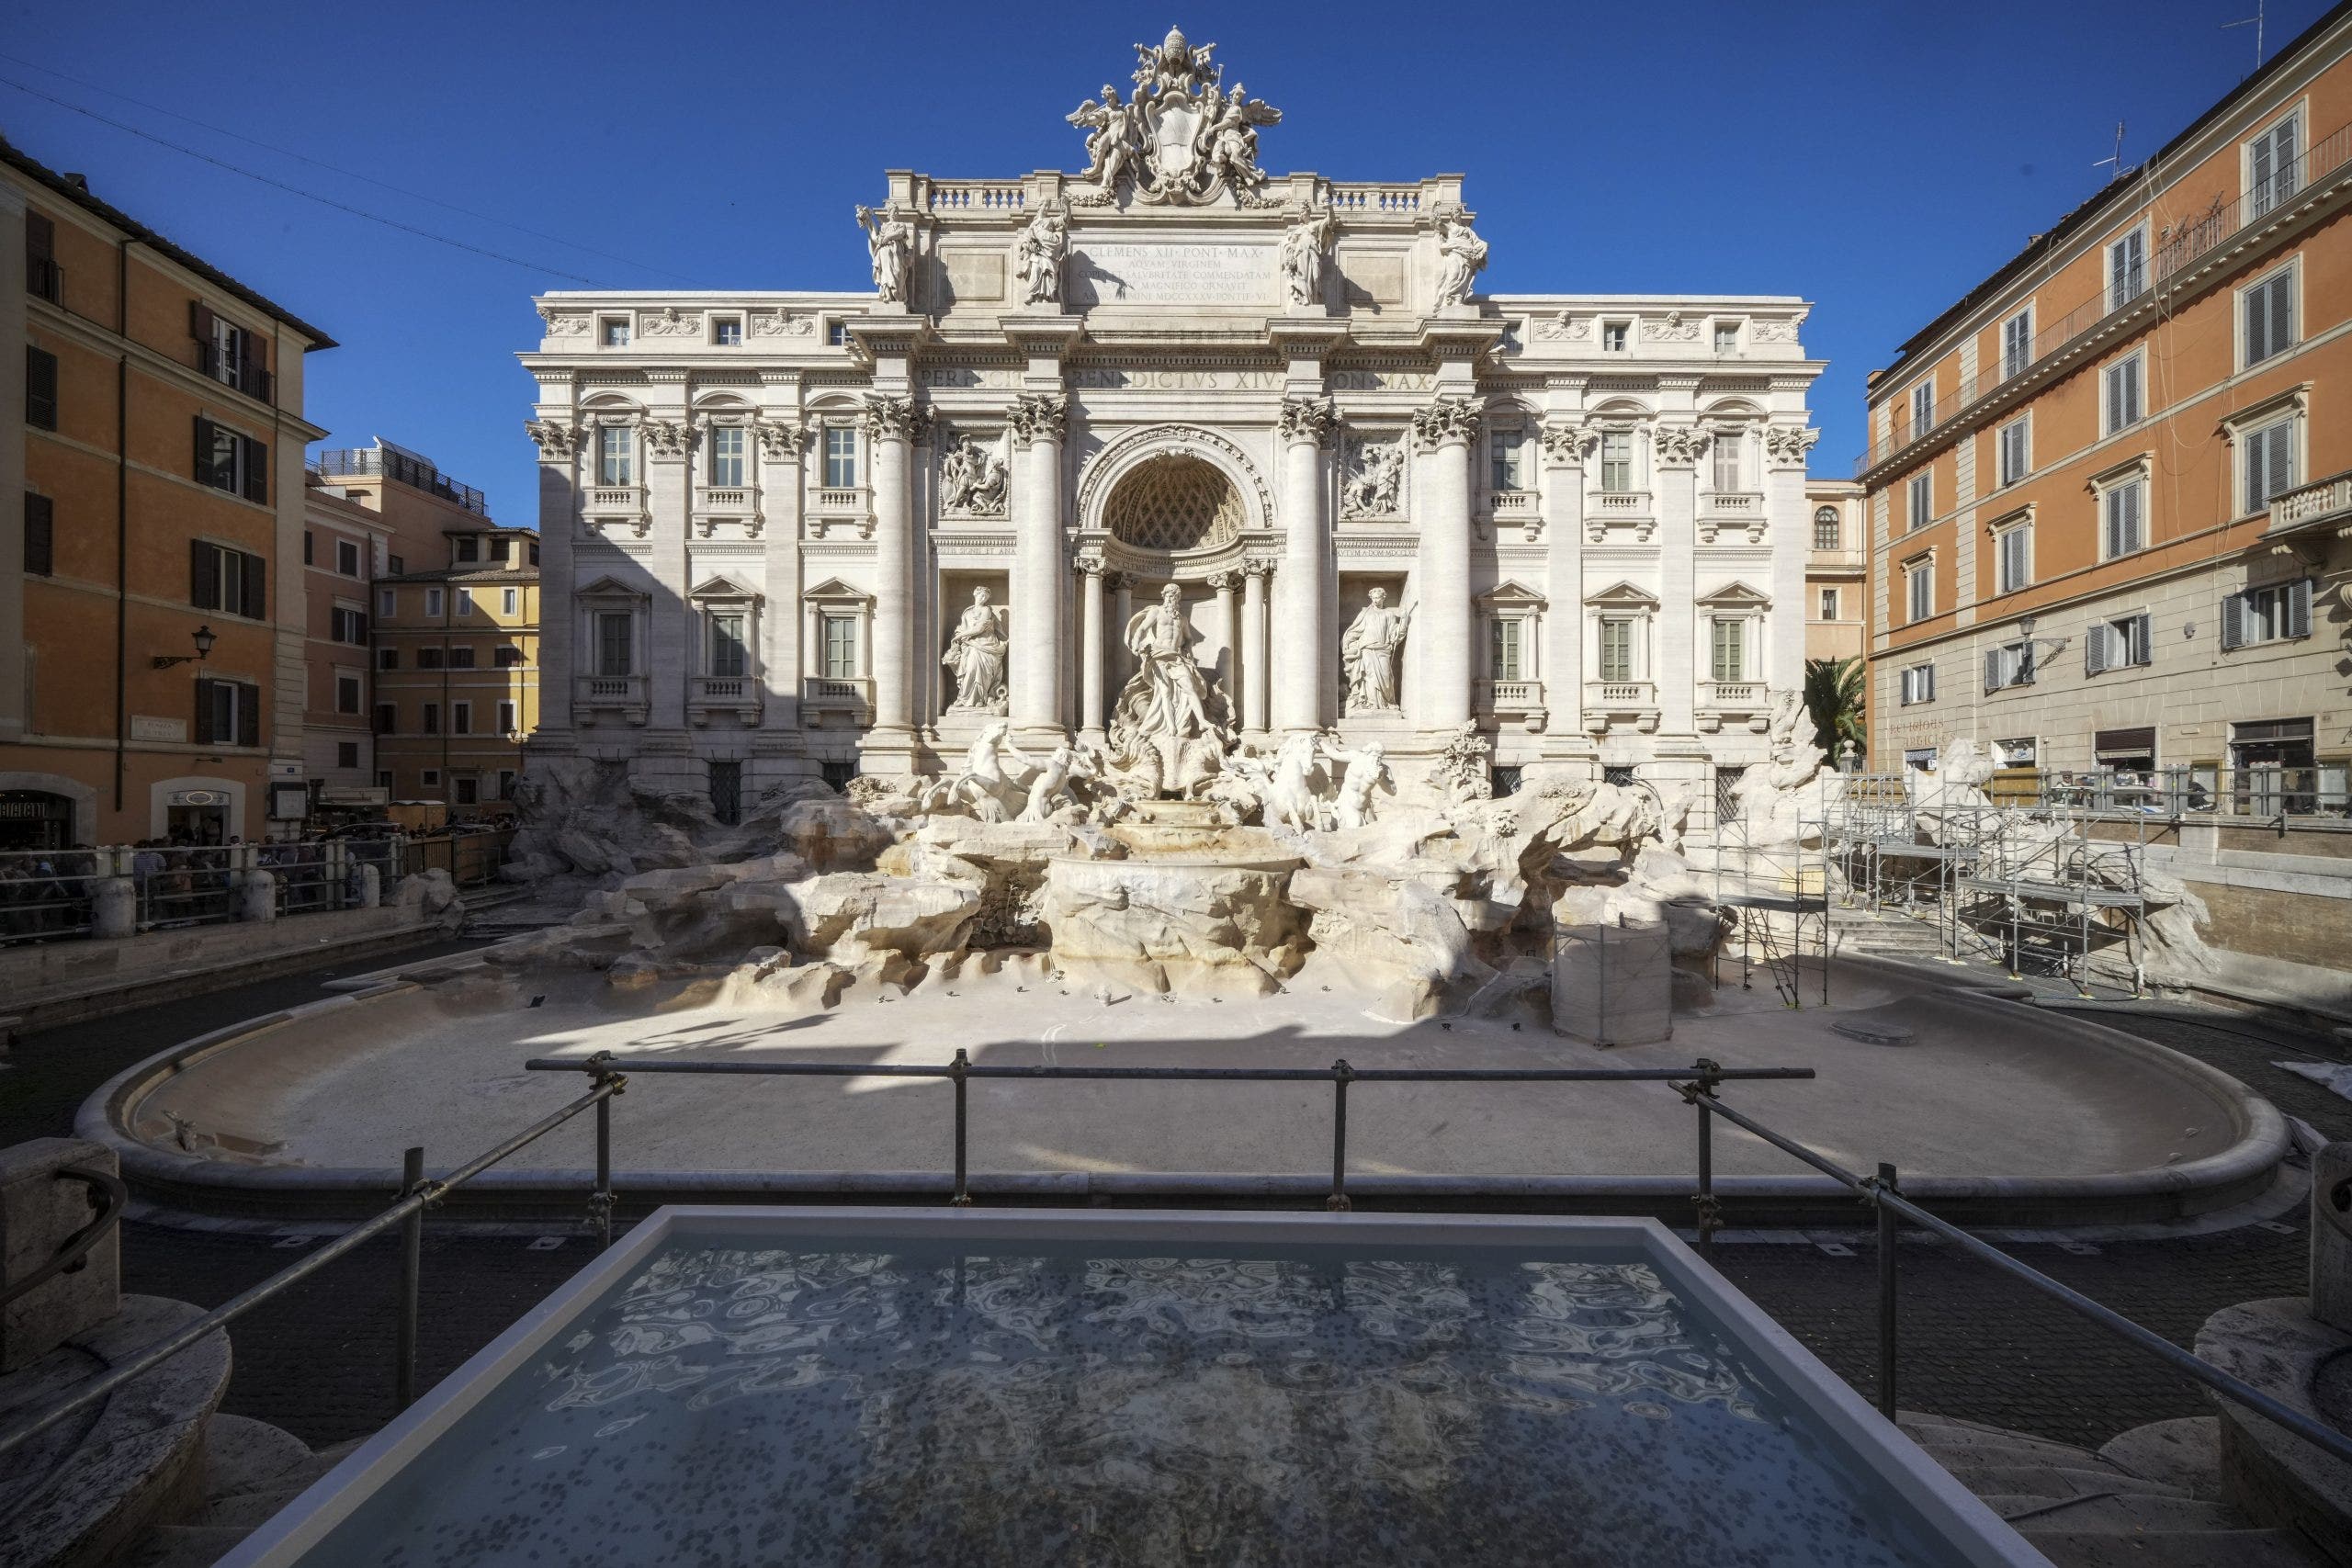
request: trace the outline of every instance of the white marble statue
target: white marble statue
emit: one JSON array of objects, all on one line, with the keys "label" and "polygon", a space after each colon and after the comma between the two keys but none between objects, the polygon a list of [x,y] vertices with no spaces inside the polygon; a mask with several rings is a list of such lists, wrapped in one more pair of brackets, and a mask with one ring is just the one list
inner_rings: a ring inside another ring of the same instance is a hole
[{"label": "white marble statue", "polygon": [[971,434],[963,435],[942,458],[940,485],[942,511],[950,515],[1001,516],[1004,515],[1010,475],[1004,448],[1009,436],[1001,434],[987,443]]},{"label": "white marble statue", "polygon": [[868,236],[873,279],[879,300],[884,303],[906,303],[917,231],[909,216],[896,206],[880,211],[860,205],[856,209],[857,220]]},{"label": "white marble statue", "polygon": [[1007,702],[1007,643],[1003,610],[992,604],[989,588],[975,587],[970,604],[962,614],[942,663],[955,677],[955,696],[947,711],[1004,714]]},{"label": "white marble statue", "polygon": [[967,750],[966,766],[960,773],[930,783],[916,798],[917,810],[923,813],[961,811],[985,822],[1006,822],[1026,795],[1017,780],[1040,765],[1009,740],[1010,721],[999,718],[987,725]]},{"label": "white marble statue", "polygon": [[1322,812],[1314,782],[1321,751],[1320,739],[1312,732],[1301,731],[1285,738],[1275,752],[1261,809],[1261,820],[1268,826],[1279,825],[1300,830],[1311,830],[1322,826]]},{"label": "white marble statue", "polygon": [[1387,786],[1394,793],[1393,783],[1384,760],[1384,749],[1379,742],[1370,742],[1351,752],[1324,741],[1321,754],[1344,767],[1333,807],[1333,818],[1340,829],[1362,829],[1373,819],[1372,795],[1376,787]]},{"label": "white marble statue", "polygon": [[1156,604],[1135,613],[1125,631],[1125,646],[1137,662],[1119,707],[1137,737],[1150,740],[1162,737],[1185,739],[1216,729],[1207,713],[1207,684],[1188,646],[1193,634],[1182,608],[1179,588],[1173,582],[1164,587]]},{"label": "white marble statue", "polygon": [[1015,239],[1015,272],[1022,284],[1024,305],[1058,304],[1061,296],[1063,266],[1069,252],[1068,216],[1060,202],[1049,202],[1039,209]]},{"label": "white marble statue", "polygon": [[1439,224],[1440,271],[1435,302],[1440,309],[1466,304],[1476,275],[1487,265],[1488,246],[1470,226],[1464,216],[1457,214],[1442,218]]},{"label": "white marble statue", "polygon": [[1353,467],[1342,488],[1341,515],[1346,518],[1395,516],[1398,513],[1407,453],[1403,440],[1382,442],[1360,440],[1351,444]]},{"label": "white marble statue", "polygon": [[1072,782],[1090,782],[1101,776],[1101,760],[1089,749],[1065,740],[1051,752],[1030,784],[1026,805],[1017,819],[1025,822],[1046,822],[1060,805],[1078,803]]},{"label": "white marble statue", "polygon": [[1141,152],[1141,138],[1134,108],[1122,104],[1116,88],[1107,84],[1101,89],[1101,102],[1086,101],[1066,118],[1068,123],[1089,130],[1085,150],[1089,164],[1079,180],[1099,186],[1105,195],[1114,192],[1118,180],[1132,174]]},{"label": "white marble statue", "polygon": [[1368,601],[1343,635],[1341,653],[1347,711],[1356,713],[1396,711],[1398,707],[1397,682],[1398,658],[1413,615],[1413,608],[1388,609],[1385,589],[1376,586],[1369,591]]},{"label": "white marble statue", "polygon": [[1428,775],[1428,782],[1450,803],[1457,807],[1493,797],[1493,784],[1489,761],[1493,744],[1481,731],[1476,720],[1464,721],[1449,739],[1443,753]]},{"label": "white marble statue", "polygon": [[1329,208],[1310,208],[1286,228],[1280,251],[1279,261],[1289,303],[1298,308],[1323,303],[1326,260],[1333,228],[1333,219]]}]

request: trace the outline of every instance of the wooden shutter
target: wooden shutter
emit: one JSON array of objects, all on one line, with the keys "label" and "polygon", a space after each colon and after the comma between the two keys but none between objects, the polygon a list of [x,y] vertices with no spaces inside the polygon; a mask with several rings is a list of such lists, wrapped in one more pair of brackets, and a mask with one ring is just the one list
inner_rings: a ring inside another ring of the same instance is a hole
[{"label": "wooden shutter", "polygon": [[209,420],[198,414],[194,421],[195,442],[194,476],[199,482],[219,488],[216,482],[215,427]]},{"label": "wooden shutter", "polygon": [[243,554],[238,557],[242,571],[242,614],[255,619],[266,619],[266,562],[265,558],[253,554]]},{"label": "wooden shutter", "polygon": [[269,498],[268,484],[269,448],[268,444],[240,436],[243,450],[245,467],[243,493],[249,501],[266,503]]},{"label": "wooden shutter", "polygon": [[2233,593],[2222,600],[2222,643],[2225,650],[2233,649],[2244,646],[2245,638],[2245,596],[2242,593]]},{"label": "wooden shutter", "polygon": [[192,606],[200,609],[217,609],[220,607],[219,570],[220,553],[218,547],[201,540],[190,540],[190,580],[189,601]]},{"label": "wooden shutter", "polygon": [[35,264],[47,264],[54,259],[54,225],[51,219],[39,212],[28,211],[26,218],[26,254],[28,265],[28,274],[33,271]]},{"label": "wooden shutter", "polygon": [[194,712],[193,735],[194,744],[204,745],[214,743],[215,738],[212,732],[211,679],[199,676],[194,681]]},{"label": "wooden shutter", "polygon": [[2086,638],[2086,673],[2092,676],[2102,673],[2109,667],[2109,649],[2108,646],[2110,628],[2105,625],[2094,624],[2088,630]]},{"label": "wooden shutter", "polygon": [[2286,585],[2282,592],[2283,634],[2286,637],[2301,638],[2310,636],[2313,585],[2311,579],[2306,578]]},{"label": "wooden shutter", "polygon": [[259,701],[260,689],[258,684],[240,682],[235,684],[238,702],[236,745],[257,748],[260,744]]},{"label": "wooden shutter", "polygon": [[1998,649],[1987,652],[1984,656],[1984,686],[1987,693],[1999,690],[2003,683],[2001,678],[2001,653]]},{"label": "wooden shutter", "polygon": [[58,360],[52,354],[28,346],[26,361],[26,422],[36,428],[55,430],[58,423]]},{"label": "wooden shutter", "polygon": [[2290,271],[2276,276],[2264,290],[2267,318],[2267,353],[2276,354],[2292,345],[2295,334],[2293,317],[2293,274]]},{"label": "wooden shutter", "polygon": [[191,299],[189,308],[190,335],[203,346],[208,360],[214,343],[215,316],[200,299]]},{"label": "wooden shutter", "polygon": [[53,502],[51,498],[28,492],[25,495],[23,569],[27,574],[49,576],[53,572]]},{"label": "wooden shutter", "polygon": [[240,389],[257,398],[267,399],[269,381],[266,361],[266,341],[261,335],[237,328],[240,363]]}]

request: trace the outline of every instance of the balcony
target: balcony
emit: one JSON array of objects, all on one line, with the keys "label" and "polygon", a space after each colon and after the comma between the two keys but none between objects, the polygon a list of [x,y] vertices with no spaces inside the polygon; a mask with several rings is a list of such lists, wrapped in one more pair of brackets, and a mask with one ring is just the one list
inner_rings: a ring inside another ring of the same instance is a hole
[{"label": "balcony", "polygon": [[713,537],[721,523],[741,527],[747,536],[757,537],[761,532],[763,520],[758,502],[758,490],[750,486],[695,487],[692,496],[693,516],[697,530],[703,537]]},{"label": "balcony", "polygon": [[1659,717],[1655,682],[1646,681],[1601,681],[1586,682],[1584,710],[1586,731],[1599,736],[1622,723],[1645,734],[1656,730]]},{"label": "balcony", "polygon": [[1767,524],[1765,498],[1761,493],[1717,491],[1702,497],[1697,523],[1697,535],[1700,544],[1714,544],[1724,531],[1731,531],[1735,541],[1760,545],[1766,540]]},{"label": "balcony", "polygon": [[581,519],[588,532],[602,536],[611,528],[627,527],[641,537],[649,531],[650,520],[644,486],[632,485],[591,485],[581,491]]},{"label": "balcony", "polygon": [[573,705],[575,723],[586,728],[612,718],[634,726],[643,726],[650,716],[645,676],[576,676]]},{"label": "balcony", "polygon": [[2311,530],[2332,528],[2340,535],[2352,526],[2352,469],[2275,495],[2269,504],[2269,521],[2264,537],[2279,538]]},{"label": "balcony", "polygon": [[1530,729],[1540,729],[1545,714],[1543,683],[1537,680],[1480,680],[1476,683],[1475,695],[1477,708],[1498,718],[1526,721]]},{"label": "balcony", "polygon": [[751,676],[703,676],[693,677],[689,686],[688,716],[691,723],[707,727],[714,717],[729,717],[746,727],[757,726],[762,715],[762,682]]},{"label": "balcony", "polygon": [[863,722],[870,716],[872,684],[870,678],[804,677],[801,704],[811,723],[821,723],[823,713],[837,712],[848,715],[855,721]]},{"label": "balcony", "polygon": [[1595,544],[1606,541],[1611,530],[1632,530],[1636,543],[1649,543],[1657,527],[1651,492],[1634,491],[1602,491],[1589,497],[1586,520],[1588,540]]},{"label": "balcony", "polygon": [[1744,725],[1760,734],[1767,727],[1770,712],[1768,686],[1762,682],[1703,682],[1699,688],[1695,721],[1701,732],[1718,733],[1726,722]]}]

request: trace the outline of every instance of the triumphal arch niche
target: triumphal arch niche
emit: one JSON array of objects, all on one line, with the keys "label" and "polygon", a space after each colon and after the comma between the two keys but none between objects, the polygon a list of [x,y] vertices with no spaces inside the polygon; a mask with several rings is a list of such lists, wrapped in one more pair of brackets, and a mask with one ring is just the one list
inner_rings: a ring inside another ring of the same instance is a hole
[{"label": "triumphal arch niche", "polygon": [[[1797,340],[1807,305],[1791,297],[1485,293],[1494,260],[1456,175],[1382,183],[1270,170],[1283,118],[1216,50],[1172,31],[1071,111],[1040,104],[1041,149],[1065,134],[1072,168],[990,180],[896,172],[855,215],[870,272],[867,290],[546,295],[536,376],[549,582],[605,582],[608,597],[549,643],[544,749],[629,757],[632,773],[689,790],[709,761],[740,760],[745,787],[802,773],[937,773],[998,725],[1026,749],[1068,742],[1180,789],[1217,754],[1269,753],[1291,735],[1380,744],[1401,789],[1479,754],[1505,789],[1536,773],[1629,773],[1689,784],[1765,758],[1770,692],[1801,683],[1808,361]],[[755,588],[719,605],[695,587],[716,580]],[[643,619],[633,638],[595,616]]]}]

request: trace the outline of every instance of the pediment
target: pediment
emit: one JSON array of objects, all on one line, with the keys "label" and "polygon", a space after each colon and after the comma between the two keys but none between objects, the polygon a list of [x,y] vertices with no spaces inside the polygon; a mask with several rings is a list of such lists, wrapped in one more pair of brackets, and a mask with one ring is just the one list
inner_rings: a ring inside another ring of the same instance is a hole
[{"label": "pediment", "polygon": [[740,599],[744,600],[756,600],[763,597],[760,592],[730,575],[721,573],[711,577],[691,591],[689,597],[697,600]]},{"label": "pediment", "polygon": [[1754,608],[1769,608],[1771,603],[1770,597],[1743,581],[1736,580],[1696,597],[1695,603],[1713,607]]},{"label": "pediment", "polygon": [[1530,606],[1540,608],[1548,605],[1548,600],[1543,593],[1515,580],[1507,580],[1476,597],[1476,603],[1486,607]]},{"label": "pediment", "polygon": [[870,592],[834,578],[806,591],[802,595],[803,600],[837,603],[871,604],[873,596]]},{"label": "pediment", "polygon": [[640,586],[628,582],[607,574],[600,577],[575,591],[574,597],[580,599],[602,598],[608,599],[621,598],[639,599],[646,597],[645,590]]},{"label": "pediment", "polygon": [[1607,589],[1587,596],[1587,604],[1607,607],[1657,609],[1660,602],[1656,595],[1645,589],[1629,581],[1622,581]]}]

